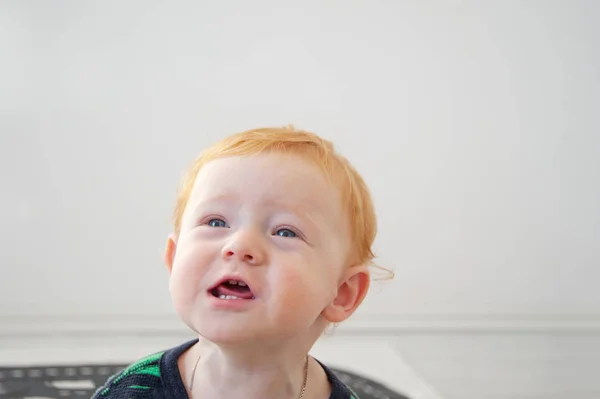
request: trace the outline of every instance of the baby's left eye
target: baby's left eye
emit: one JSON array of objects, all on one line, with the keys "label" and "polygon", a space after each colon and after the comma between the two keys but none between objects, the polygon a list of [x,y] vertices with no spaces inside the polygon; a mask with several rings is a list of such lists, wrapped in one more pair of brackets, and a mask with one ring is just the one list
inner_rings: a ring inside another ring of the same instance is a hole
[{"label": "baby's left eye", "polygon": [[283,228],[276,231],[276,235],[283,237],[287,237],[292,238],[297,237],[297,234],[293,231],[289,229],[285,228]]}]

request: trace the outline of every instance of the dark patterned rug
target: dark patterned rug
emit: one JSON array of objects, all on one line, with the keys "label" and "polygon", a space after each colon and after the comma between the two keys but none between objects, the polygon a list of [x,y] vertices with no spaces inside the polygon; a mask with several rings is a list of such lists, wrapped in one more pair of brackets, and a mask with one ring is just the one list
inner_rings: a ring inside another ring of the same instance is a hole
[{"label": "dark patterned rug", "polygon": [[[77,366],[35,367],[17,368],[0,367],[0,399],[28,399],[90,398],[98,386],[102,385],[109,376],[123,369],[126,365],[91,365],[83,366]],[[381,384],[364,377],[342,370],[334,369],[334,371],[342,381],[356,392],[361,399],[408,399],[407,397],[393,391]]]}]

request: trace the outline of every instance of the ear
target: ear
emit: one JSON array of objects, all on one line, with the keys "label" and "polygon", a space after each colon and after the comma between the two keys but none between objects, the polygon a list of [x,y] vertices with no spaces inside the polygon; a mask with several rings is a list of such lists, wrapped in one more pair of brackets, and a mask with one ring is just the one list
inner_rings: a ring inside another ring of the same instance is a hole
[{"label": "ear", "polygon": [[362,302],[367,294],[370,284],[370,274],[367,266],[352,266],[344,274],[338,287],[337,294],[331,303],[324,309],[322,313],[326,320],[332,323],[338,323],[343,321],[350,317]]},{"label": "ear", "polygon": [[171,274],[177,247],[177,238],[174,232],[169,235],[166,245],[164,253],[164,261],[168,271],[169,275]]}]

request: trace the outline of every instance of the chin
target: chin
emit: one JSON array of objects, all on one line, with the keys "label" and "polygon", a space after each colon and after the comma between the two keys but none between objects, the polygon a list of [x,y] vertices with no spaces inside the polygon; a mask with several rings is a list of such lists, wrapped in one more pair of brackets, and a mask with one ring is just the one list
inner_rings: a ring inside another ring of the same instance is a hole
[{"label": "chin", "polygon": [[245,329],[240,326],[235,329],[227,328],[214,328],[215,326],[208,328],[200,328],[196,330],[200,336],[213,343],[219,345],[231,345],[247,343],[263,339],[265,339],[258,334],[254,334]]}]

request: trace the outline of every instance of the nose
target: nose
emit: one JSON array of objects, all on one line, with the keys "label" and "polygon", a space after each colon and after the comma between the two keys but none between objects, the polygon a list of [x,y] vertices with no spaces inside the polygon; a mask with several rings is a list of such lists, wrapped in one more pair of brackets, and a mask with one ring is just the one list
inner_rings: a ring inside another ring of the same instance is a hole
[{"label": "nose", "polygon": [[260,238],[256,233],[246,231],[244,232],[238,232],[224,247],[222,251],[222,257],[226,260],[235,260],[253,265],[260,265],[264,263],[265,259],[265,250],[262,245]]}]

